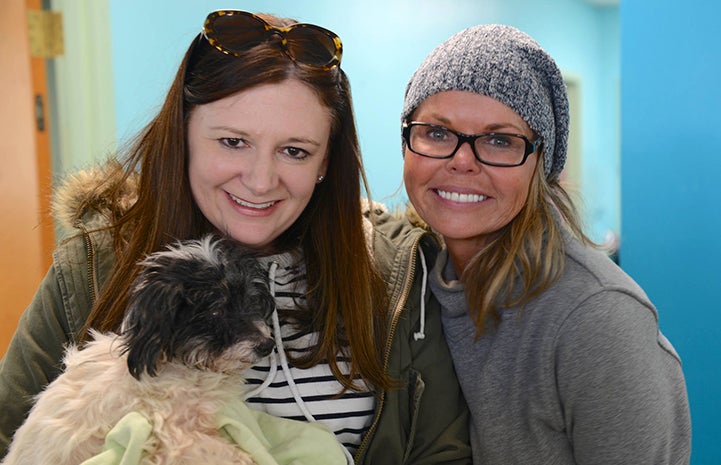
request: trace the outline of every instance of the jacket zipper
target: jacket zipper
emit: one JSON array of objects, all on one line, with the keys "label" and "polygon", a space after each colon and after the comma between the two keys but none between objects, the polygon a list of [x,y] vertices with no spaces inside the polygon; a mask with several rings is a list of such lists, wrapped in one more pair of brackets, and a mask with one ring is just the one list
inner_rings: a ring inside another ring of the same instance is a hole
[{"label": "jacket zipper", "polygon": [[95,264],[95,248],[89,233],[84,224],[79,220],[74,224],[77,228],[81,229],[85,245],[86,252],[88,288],[91,308],[94,306],[97,296],[97,276]]},{"label": "jacket zipper", "polygon": [[[388,373],[389,360],[392,346],[399,318],[404,306],[410,292],[411,284],[413,282],[416,268],[416,253],[420,243],[420,236],[413,244],[411,248],[410,259],[410,266],[404,282],[401,295],[393,311],[391,324],[386,345],[384,359],[384,371]],[[378,402],[378,406],[372,423],[369,429],[366,433],[354,457],[354,462],[357,462],[365,448],[367,447],[369,439],[376,429],[382,411],[384,406],[385,392],[382,392]]]}]

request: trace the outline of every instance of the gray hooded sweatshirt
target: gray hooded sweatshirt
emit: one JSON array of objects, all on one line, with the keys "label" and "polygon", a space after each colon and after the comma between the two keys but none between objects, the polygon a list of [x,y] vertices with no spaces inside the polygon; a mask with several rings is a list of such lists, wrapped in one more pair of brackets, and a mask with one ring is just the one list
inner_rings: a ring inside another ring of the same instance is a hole
[{"label": "gray hooded sweatshirt", "polygon": [[679,356],[659,330],[656,310],[639,286],[602,253],[571,240],[567,242],[565,270],[561,278],[546,291],[522,308],[502,309],[500,323],[475,340],[475,326],[468,314],[463,285],[458,281],[445,249],[440,255],[430,276],[431,289],[442,304],[442,322],[457,373],[472,416],[471,434],[474,464],[603,464],[688,464],[690,455],[690,422],[688,400]]}]

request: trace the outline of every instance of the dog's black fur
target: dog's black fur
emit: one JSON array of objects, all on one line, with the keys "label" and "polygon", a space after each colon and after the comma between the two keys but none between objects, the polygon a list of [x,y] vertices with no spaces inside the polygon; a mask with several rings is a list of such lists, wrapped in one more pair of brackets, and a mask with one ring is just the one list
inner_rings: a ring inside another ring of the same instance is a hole
[{"label": "dog's black fur", "polygon": [[252,348],[259,358],[268,355],[274,346],[268,325],[275,304],[269,289],[267,277],[253,254],[229,239],[207,236],[200,240],[185,241],[150,255],[139,264],[143,267],[133,285],[121,333],[129,371],[138,380],[143,373],[154,376],[162,362],[175,360],[190,366],[211,369],[214,362],[233,346],[243,343]]}]

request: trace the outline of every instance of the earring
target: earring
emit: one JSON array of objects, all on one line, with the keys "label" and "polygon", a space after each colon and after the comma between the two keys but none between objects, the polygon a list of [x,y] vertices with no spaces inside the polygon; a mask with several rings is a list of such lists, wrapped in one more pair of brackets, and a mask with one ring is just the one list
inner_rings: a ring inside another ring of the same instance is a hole
[{"label": "earring", "polygon": [[319,175],[317,179],[317,184],[321,183],[324,180],[324,176],[323,175]]}]

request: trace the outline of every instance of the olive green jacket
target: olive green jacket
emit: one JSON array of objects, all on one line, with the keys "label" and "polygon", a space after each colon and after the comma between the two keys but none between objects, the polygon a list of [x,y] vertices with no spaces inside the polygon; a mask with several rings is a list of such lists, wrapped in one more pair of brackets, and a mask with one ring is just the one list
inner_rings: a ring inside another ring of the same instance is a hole
[{"label": "olive green jacket", "polygon": [[[468,432],[468,411],[455,375],[450,355],[443,338],[439,304],[428,292],[424,297],[426,303],[424,314],[420,311],[421,285],[425,279],[420,262],[419,250],[423,250],[428,270],[436,256],[437,242],[428,233],[392,216],[376,206],[376,215],[371,215],[375,223],[373,230],[373,252],[389,285],[392,298],[392,322],[384,362],[390,376],[402,382],[402,387],[383,393],[378,402],[373,422],[356,455],[356,464],[471,464]],[[76,341],[100,288],[112,269],[114,259],[111,238],[107,233],[85,233],[67,240],[55,250],[53,263],[31,303],[22,316],[7,353],[0,364],[0,457],[4,456],[13,433],[22,422],[32,404],[32,398],[61,373],[64,347]],[[77,227],[79,217],[88,222],[88,212],[70,214],[71,220]],[[421,331],[423,338],[413,335]]]}]

